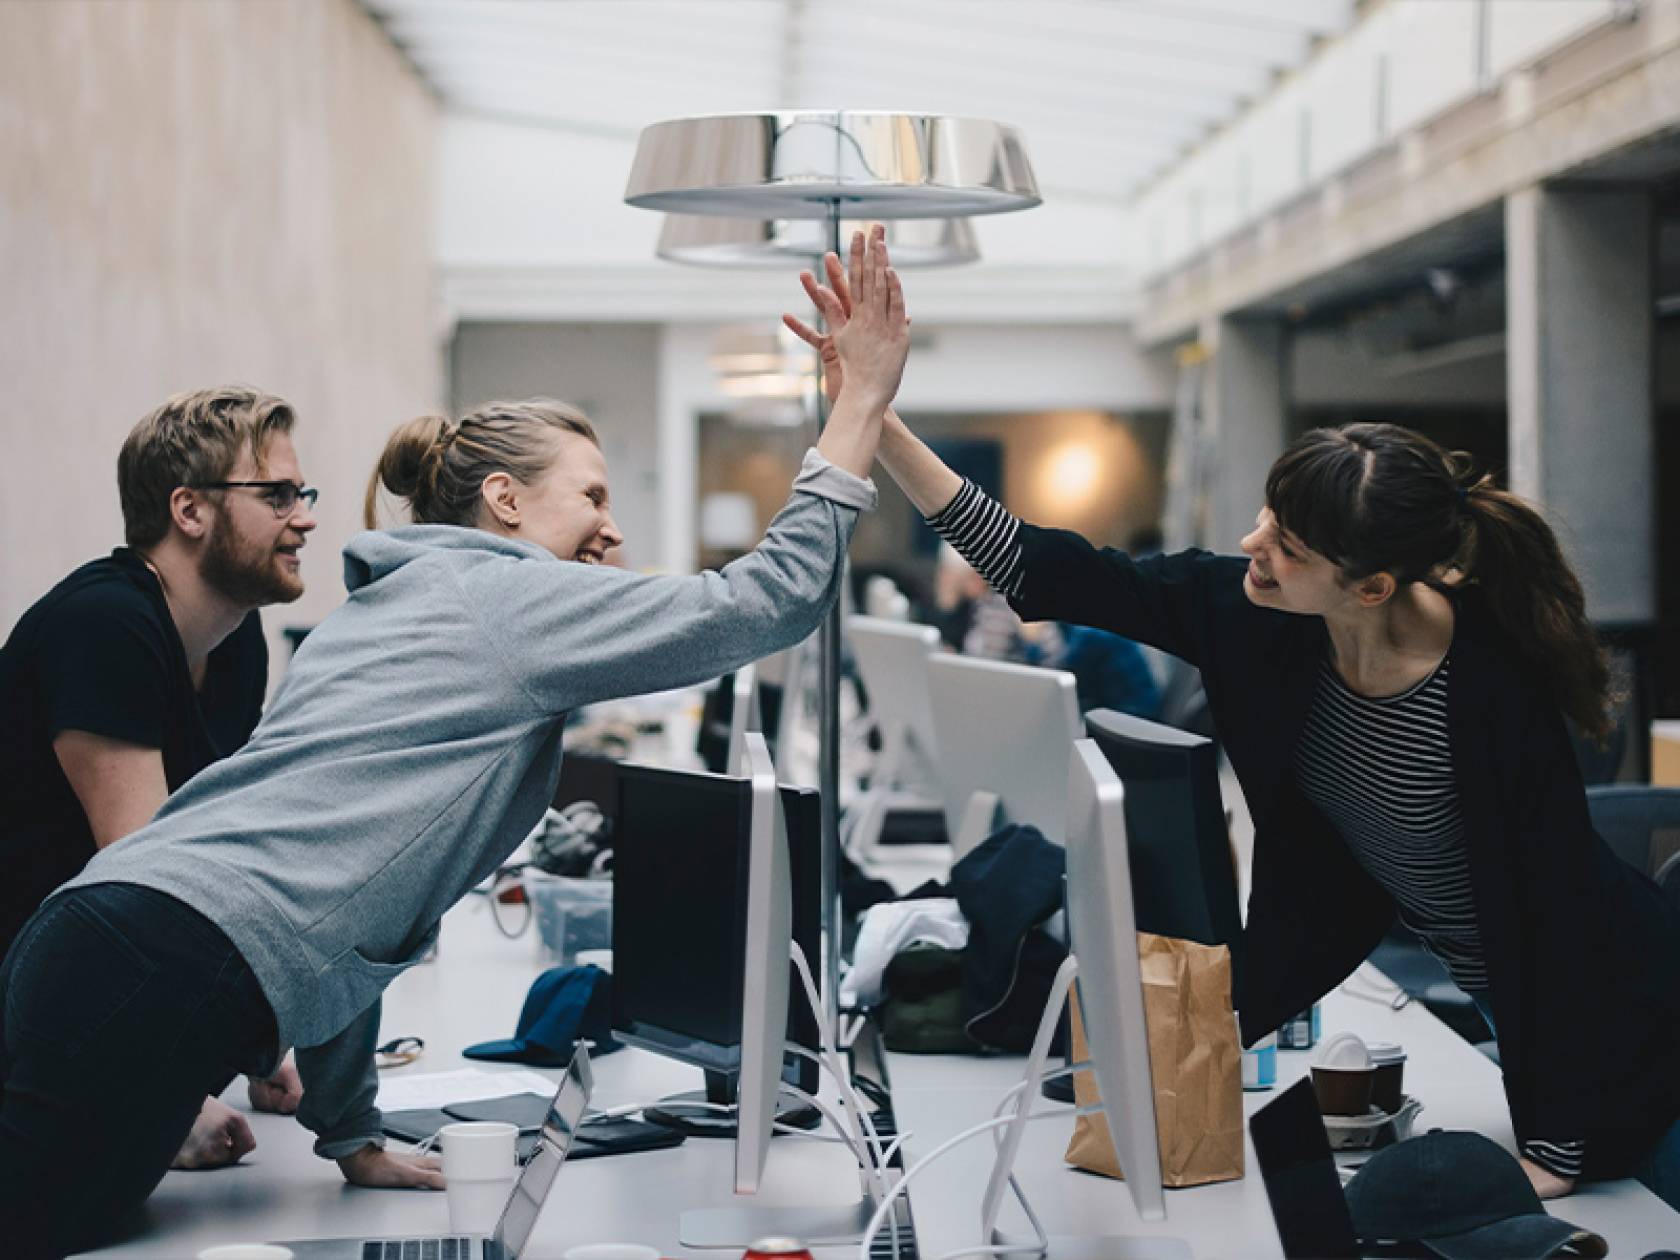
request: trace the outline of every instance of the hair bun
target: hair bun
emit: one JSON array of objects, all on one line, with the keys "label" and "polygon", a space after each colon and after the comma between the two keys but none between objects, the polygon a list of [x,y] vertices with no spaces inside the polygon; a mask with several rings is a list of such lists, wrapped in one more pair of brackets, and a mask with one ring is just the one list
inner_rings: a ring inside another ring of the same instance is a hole
[{"label": "hair bun", "polygon": [[439,415],[425,415],[399,426],[388,439],[368,488],[364,508],[364,522],[369,529],[377,524],[377,492],[381,484],[393,495],[408,502],[412,515],[418,515],[414,509],[425,500],[436,483],[437,473],[455,428],[447,418]]}]

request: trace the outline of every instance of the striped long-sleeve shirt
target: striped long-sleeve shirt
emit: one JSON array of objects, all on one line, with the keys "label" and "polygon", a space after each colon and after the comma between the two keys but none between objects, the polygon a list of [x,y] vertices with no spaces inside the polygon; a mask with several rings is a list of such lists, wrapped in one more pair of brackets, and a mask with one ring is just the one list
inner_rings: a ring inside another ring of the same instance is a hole
[{"label": "striped long-sleeve shirt", "polygon": [[[1329,818],[1357,860],[1394,901],[1401,915],[1465,990],[1481,996],[1488,986],[1448,739],[1446,697],[1451,665],[1445,659],[1430,677],[1399,696],[1372,699],[1352,691],[1326,659],[1297,756],[1297,772],[1304,795]],[[951,502],[927,521],[1003,595],[1019,596],[1026,578],[1017,518],[967,480]],[[1522,1149],[1531,1160],[1561,1177],[1579,1177],[1584,1163],[1584,1141],[1570,1137],[1529,1140]]]}]

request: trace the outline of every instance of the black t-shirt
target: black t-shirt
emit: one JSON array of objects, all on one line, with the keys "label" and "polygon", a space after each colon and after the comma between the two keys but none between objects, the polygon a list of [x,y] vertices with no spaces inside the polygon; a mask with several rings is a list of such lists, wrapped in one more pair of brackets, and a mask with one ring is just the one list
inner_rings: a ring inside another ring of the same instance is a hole
[{"label": "black t-shirt", "polygon": [[0,655],[0,957],[45,897],[83,868],[96,850],[88,820],[57,759],[51,742],[61,731],[76,730],[161,750],[168,791],[173,791],[206,766],[245,744],[260,717],[267,676],[267,651],[258,616],[254,611],[209,655],[203,689],[195,692],[182,644],[157,577],[132,550],[121,548],[74,571],[22,615]]}]

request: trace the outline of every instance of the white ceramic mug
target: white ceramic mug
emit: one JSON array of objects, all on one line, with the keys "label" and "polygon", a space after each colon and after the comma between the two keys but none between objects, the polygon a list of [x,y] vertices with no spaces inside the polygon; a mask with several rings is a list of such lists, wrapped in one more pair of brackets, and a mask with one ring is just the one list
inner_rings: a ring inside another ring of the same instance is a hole
[{"label": "white ceramic mug", "polygon": [[458,1122],[444,1126],[439,1133],[451,1229],[458,1234],[491,1234],[508,1197],[516,1171],[517,1127],[509,1122]]}]

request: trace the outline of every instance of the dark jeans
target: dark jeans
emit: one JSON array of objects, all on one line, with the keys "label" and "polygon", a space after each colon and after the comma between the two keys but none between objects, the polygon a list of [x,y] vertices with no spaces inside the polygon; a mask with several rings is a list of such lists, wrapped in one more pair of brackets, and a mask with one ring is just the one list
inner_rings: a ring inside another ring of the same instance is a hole
[{"label": "dark jeans", "polygon": [[119,883],[74,889],[49,902],[24,928],[0,968],[0,1237],[5,1256],[54,1256],[91,1246],[119,1232],[163,1177],[209,1093],[216,1093],[237,1073],[268,1075],[275,1067],[277,1033],[272,1011],[242,956],[208,919],[166,894]]}]

